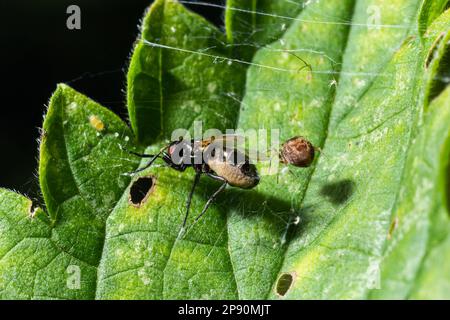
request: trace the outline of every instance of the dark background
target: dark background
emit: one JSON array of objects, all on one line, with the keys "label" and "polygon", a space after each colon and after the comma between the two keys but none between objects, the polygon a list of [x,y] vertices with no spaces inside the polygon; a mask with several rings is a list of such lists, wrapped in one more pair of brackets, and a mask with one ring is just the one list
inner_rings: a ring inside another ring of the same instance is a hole
[{"label": "dark background", "polygon": [[[57,84],[62,82],[66,83],[117,113],[126,120],[125,87],[125,76],[132,47],[139,33],[138,26],[146,8],[151,4],[153,0],[73,0],[69,1],[63,0],[2,0],[0,7],[0,55],[2,66],[1,104],[0,121],[0,187],[17,190],[32,197],[38,197],[39,189],[37,175],[38,143],[39,131],[48,101]],[[67,30],[66,25],[67,15],[66,10],[71,3],[81,7],[81,30]],[[223,26],[223,13],[221,9],[202,6],[190,6],[190,9],[199,13],[217,25]],[[212,3],[224,3],[221,1],[205,1]]]}]

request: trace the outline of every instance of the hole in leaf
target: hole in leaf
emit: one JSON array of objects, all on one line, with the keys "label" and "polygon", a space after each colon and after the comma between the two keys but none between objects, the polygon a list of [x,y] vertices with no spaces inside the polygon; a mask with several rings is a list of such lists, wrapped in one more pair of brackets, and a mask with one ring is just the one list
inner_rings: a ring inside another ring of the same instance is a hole
[{"label": "hole in leaf", "polygon": [[152,191],[155,184],[154,179],[155,181],[154,177],[141,177],[135,181],[131,187],[130,190],[129,200],[131,204],[137,207],[139,207],[144,203],[145,203]]},{"label": "hole in leaf", "polygon": [[276,285],[276,293],[281,296],[285,296],[291,287],[294,280],[294,278],[292,274],[290,273],[283,273],[279,278]]}]

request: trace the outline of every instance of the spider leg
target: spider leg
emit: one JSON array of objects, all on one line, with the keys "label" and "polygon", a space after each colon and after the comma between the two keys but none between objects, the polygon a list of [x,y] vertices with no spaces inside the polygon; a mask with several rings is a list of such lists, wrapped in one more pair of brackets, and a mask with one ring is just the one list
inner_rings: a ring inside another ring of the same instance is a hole
[{"label": "spider leg", "polygon": [[310,64],[300,57],[294,53],[293,52],[289,52],[290,54],[298,59],[302,62],[303,62],[304,66],[301,67],[296,71],[299,72],[305,69],[309,69],[308,79],[309,81],[312,76],[313,70],[311,64]]},{"label": "spider leg", "polygon": [[298,59],[303,62],[304,66],[300,67],[298,71],[300,71],[306,68],[308,68],[312,73],[312,66],[302,58],[300,57],[296,54],[292,52],[289,52],[290,54]]}]

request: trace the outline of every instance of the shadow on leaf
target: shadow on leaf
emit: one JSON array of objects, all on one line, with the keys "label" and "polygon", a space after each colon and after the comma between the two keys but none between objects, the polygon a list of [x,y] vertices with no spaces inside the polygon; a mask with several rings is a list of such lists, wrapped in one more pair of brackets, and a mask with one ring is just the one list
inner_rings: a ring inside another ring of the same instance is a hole
[{"label": "shadow on leaf", "polygon": [[340,181],[331,183],[323,186],[320,192],[320,194],[326,198],[332,203],[336,205],[340,205],[346,202],[351,197],[355,190],[355,184],[352,180],[347,179]]}]

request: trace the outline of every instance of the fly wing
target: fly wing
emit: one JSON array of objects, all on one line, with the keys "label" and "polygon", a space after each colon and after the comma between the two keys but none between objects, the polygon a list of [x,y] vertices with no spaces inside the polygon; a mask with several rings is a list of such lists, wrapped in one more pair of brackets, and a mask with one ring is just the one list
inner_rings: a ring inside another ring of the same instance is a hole
[{"label": "fly wing", "polygon": [[234,150],[238,150],[245,154],[245,137],[241,135],[233,134],[227,134],[209,138],[201,141],[202,145],[203,155],[205,162],[208,163],[211,161],[228,162],[228,154]]},{"label": "fly wing", "polygon": [[241,135],[235,134],[224,134],[226,135],[221,135],[216,137],[214,136],[210,138],[202,140],[202,147],[206,147],[213,143],[231,147],[236,147],[236,146],[245,144],[245,137]]},{"label": "fly wing", "polygon": [[238,134],[226,134],[215,137],[212,137],[208,139],[202,140],[202,148],[205,152],[209,152],[213,149],[220,150],[225,150],[236,149],[242,153],[253,163],[260,162],[269,161],[273,160],[274,154],[278,157],[278,149],[268,147],[261,150],[258,144],[254,144],[250,143],[255,141]]},{"label": "fly wing", "polygon": [[229,134],[227,135],[223,135],[210,140],[209,146],[213,148],[226,150],[237,149],[243,153],[247,153],[246,146],[246,139],[244,136],[235,134]]}]

